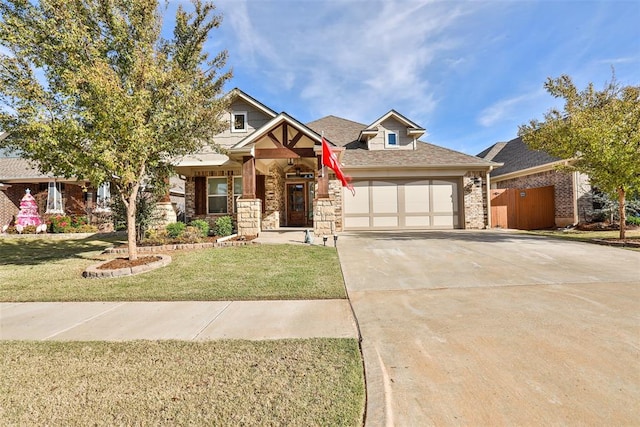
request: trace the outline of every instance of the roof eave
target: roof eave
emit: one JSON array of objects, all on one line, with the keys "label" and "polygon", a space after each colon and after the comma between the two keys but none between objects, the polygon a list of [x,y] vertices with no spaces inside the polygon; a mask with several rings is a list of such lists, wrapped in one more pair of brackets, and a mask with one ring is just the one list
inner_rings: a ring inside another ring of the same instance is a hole
[{"label": "roof eave", "polygon": [[[523,176],[544,172],[555,169],[559,166],[568,166],[576,159],[572,159],[560,160],[553,162],[548,163],[541,165],[515,171],[491,177],[492,181],[497,182],[520,177]],[[502,162],[501,166],[505,165]]]}]

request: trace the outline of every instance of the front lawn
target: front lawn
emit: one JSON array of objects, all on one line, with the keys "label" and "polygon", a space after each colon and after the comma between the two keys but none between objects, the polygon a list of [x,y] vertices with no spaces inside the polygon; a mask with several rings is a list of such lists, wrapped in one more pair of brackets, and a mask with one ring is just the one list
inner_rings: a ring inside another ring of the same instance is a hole
[{"label": "front lawn", "polygon": [[[610,240],[614,243],[619,241],[619,230],[607,230],[589,231],[572,229],[562,230],[536,230],[528,231],[525,233],[565,239],[588,242],[592,242],[600,240]],[[626,242],[640,242],[640,228],[635,228],[637,229],[626,230]],[[634,250],[640,250],[637,248],[628,248]]]},{"label": "front lawn", "polygon": [[167,252],[173,260],[169,266],[139,275],[112,279],[85,279],[80,275],[90,264],[115,257],[101,254],[105,248],[113,245],[114,240],[92,237],[84,240],[0,239],[0,302],[49,301],[129,301],[220,300],[309,299],[347,298],[336,249],[320,246],[286,245],[256,245]]},{"label": "front lawn", "polygon": [[361,426],[365,397],[362,363],[357,341],[352,339],[309,339],[305,340],[180,342],[174,341],[140,341],[116,343],[92,342],[0,342],[0,417],[5,425],[296,425]]}]

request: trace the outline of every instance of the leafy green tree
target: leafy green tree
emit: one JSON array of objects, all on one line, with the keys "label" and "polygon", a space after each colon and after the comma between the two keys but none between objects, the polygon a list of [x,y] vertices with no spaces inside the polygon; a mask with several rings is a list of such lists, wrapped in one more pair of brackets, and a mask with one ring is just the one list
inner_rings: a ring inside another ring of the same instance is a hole
[{"label": "leafy green tree", "polygon": [[520,126],[519,133],[525,143],[535,149],[541,149],[555,156],[567,159],[574,159],[570,167],[589,175],[592,185],[618,199],[620,226],[620,239],[625,239],[625,200],[628,195],[640,192],[640,86],[621,86],[614,77],[599,92],[591,83],[582,91],[578,90],[569,76],[563,75],[557,79],[548,78],[545,84],[546,90],[555,98],[564,98],[564,110],[552,109],[545,113],[543,121],[531,120],[529,124]]},{"label": "leafy green tree", "polygon": [[160,186],[171,171],[168,161],[182,155],[193,153],[223,129],[222,114],[226,101],[220,95],[232,72],[223,72],[227,56],[226,50],[210,59],[204,50],[210,31],[220,25],[221,19],[212,3],[194,0],[190,13],[180,6],[177,11],[173,37],[167,40],[161,37],[162,14],[157,0],[3,0],[0,4],[0,66],[0,128],[11,135],[0,143],[0,148],[14,149],[26,158],[35,160],[43,172],[51,172],[57,175],[88,179],[95,187],[107,181],[126,207],[129,253],[130,260],[137,259],[136,234],[136,202],[143,179]]}]

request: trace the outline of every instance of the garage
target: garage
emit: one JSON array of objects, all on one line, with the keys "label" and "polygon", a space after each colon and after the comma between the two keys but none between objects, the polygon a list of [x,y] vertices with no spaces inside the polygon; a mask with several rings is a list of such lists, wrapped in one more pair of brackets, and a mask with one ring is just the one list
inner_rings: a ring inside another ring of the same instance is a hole
[{"label": "garage", "polygon": [[459,189],[459,179],[386,179],[354,180],[355,197],[346,188],[343,196],[344,206],[344,230],[368,230],[377,229],[381,230],[398,229],[449,229],[460,228],[461,218],[459,207],[461,205]]}]

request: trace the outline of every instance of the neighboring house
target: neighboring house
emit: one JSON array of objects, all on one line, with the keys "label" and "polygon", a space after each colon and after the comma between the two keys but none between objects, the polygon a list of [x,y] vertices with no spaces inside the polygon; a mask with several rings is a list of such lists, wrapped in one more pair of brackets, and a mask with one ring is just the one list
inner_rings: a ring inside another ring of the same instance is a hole
[{"label": "neighboring house", "polygon": [[530,189],[553,186],[553,215],[555,219],[555,226],[562,227],[590,220],[593,213],[593,204],[591,188],[588,177],[583,173],[558,170],[558,166],[565,166],[571,164],[571,159],[561,159],[550,155],[545,152],[531,149],[518,137],[508,142],[497,143],[477,155],[486,160],[503,163],[502,167],[496,169],[491,172],[491,189]]},{"label": "neighboring house", "polygon": [[[176,160],[176,170],[185,180],[185,213],[187,221],[198,218],[214,221],[219,216],[232,215],[236,220],[239,235],[258,235],[261,231],[289,227],[313,228],[316,235],[326,235],[345,230],[447,229],[482,229],[489,225],[487,184],[490,171],[500,164],[420,141],[426,130],[392,109],[369,126],[333,116],[329,116],[305,125],[285,112],[277,113],[237,88],[226,95],[232,99],[225,117],[229,127],[213,140],[223,149],[224,155],[208,145],[199,153]],[[343,188],[330,170],[322,170],[321,151],[322,134],[343,165],[343,172],[352,177],[356,195]]]},{"label": "neighboring house", "polygon": [[0,224],[4,225],[9,224],[19,211],[20,201],[28,188],[39,203],[39,214],[52,214],[85,215],[87,207],[90,206],[96,210],[107,209],[110,196],[108,186],[101,187],[96,191],[90,188],[88,182],[61,178],[48,174],[43,174],[27,160],[19,157],[0,157]]}]

